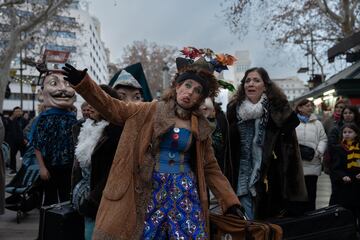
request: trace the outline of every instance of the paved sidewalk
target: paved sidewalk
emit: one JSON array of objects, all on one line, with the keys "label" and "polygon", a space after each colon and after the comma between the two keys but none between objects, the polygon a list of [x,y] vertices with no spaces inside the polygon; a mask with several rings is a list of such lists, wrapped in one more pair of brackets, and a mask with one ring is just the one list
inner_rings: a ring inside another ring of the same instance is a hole
[{"label": "paved sidewalk", "polygon": [[[21,219],[19,224],[16,223],[16,212],[7,210],[4,215],[0,215],[0,240],[32,240],[36,239],[38,230],[39,213],[39,209],[34,209]],[[317,195],[317,200],[316,204],[317,208],[320,208],[328,205],[329,198],[331,190],[330,181],[328,175],[322,174],[319,178],[318,184]],[[7,176],[7,181],[10,181],[11,177]]]},{"label": "paved sidewalk", "polygon": [[[0,240],[33,240],[37,238],[38,233],[39,211],[37,208],[29,212],[21,218],[19,225],[16,221],[17,212],[5,209],[5,214],[0,216]],[[6,175],[6,182],[9,182],[13,177]],[[7,172],[8,174],[8,169]]]}]

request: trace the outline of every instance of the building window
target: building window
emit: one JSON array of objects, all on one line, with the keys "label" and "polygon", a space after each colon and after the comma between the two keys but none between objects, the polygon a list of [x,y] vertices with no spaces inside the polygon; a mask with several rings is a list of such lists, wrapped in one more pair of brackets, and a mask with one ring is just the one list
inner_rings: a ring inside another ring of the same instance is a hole
[{"label": "building window", "polygon": [[53,44],[48,44],[50,43],[46,44],[46,49],[60,51],[64,51],[71,52],[75,53],[76,51],[76,47],[74,46],[68,46]]},{"label": "building window", "polygon": [[54,37],[58,37],[67,38],[76,39],[76,34],[75,32],[65,31],[50,31],[50,35]]},{"label": "building window", "polygon": [[76,23],[76,19],[72,17],[61,16],[57,15],[59,16],[55,16],[54,19],[55,21],[59,21],[65,23],[74,24]]}]

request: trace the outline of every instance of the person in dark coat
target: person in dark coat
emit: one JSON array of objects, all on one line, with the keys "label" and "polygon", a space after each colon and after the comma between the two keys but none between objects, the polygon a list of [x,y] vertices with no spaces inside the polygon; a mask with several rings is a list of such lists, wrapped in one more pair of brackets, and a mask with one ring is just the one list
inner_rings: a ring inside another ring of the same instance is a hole
[{"label": "person in dark coat", "polygon": [[[123,128],[123,126],[117,126],[105,120],[103,116],[90,105],[87,105],[89,112],[89,116],[83,123],[74,125],[73,129],[74,137],[74,141],[77,142],[75,153],[76,158],[74,164],[72,175],[73,203],[78,212],[85,217],[85,240],[91,240],[97,212],[99,207],[103,189],[105,186],[117,147]],[[117,89],[126,88],[130,94],[137,92],[142,88],[132,88],[132,86],[138,82],[134,79],[131,81],[122,81],[117,85]],[[120,99],[117,91],[106,85],[99,85],[105,92],[113,98]],[[141,97],[136,100],[132,98],[124,98],[123,101],[130,101],[137,102],[141,101]]]},{"label": "person in dark coat", "polygon": [[[72,182],[73,196],[72,201],[75,208],[85,219],[85,240],[91,239],[97,211],[101,200],[103,190],[105,186],[122,130],[122,126],[117,126],[106,121],[95,109],[88,105],[89,111],[89,117],[81,124],[77,124],[73,126],[74,141],[77,142],[75,152],[75,159],[72,174]],[[102,89],[111,96],[118,99],[116,92],[106,85],[101,85]]]},{"label": "person in dark coat", "polygon": [[16,156],[18,151],[22,150],[25,146],[25,141],[22,130],[23,130],[22,123],[22,118],[23,112],[21,108],[17,106],[13,110],[12,115],[8,118],[4,118],[3,121],[5,128],[5,142],[9,143],[10,149],[10,161],[9,165],[10,169],[11,169],[10,174],[14,174],[17,172],[16,161],[17,163]]},{"label": "person in dark coat", "polygon": [[[5,208],[5,160],[3,156],[3,154],[2,147],[1,147],[0,152],[0,215],[4,214]],[[0,146],[1,146],[4,140],[5,132],[4,126],[2,121],[0,117]]]},{"label": "person in dark coat", "polygon": [[248,218],[253,219],[260,219],[277,216],[293,209],[289,207],[291,202],[306,201],[307,197],[302,165],[295,129],[299,123],[297,116],[291,108],[284,93],[270,79],[265,69],[256,67],[247,70],[235,95],[228,105],[227,113],[229,124],[231,156],[233,168],[232,185],[238,196]]},{"label": "person in dark coat", "polygon": [[332,128],[328,136],[328,148],[327,146],[328,155],[326,160],[324,163],[324,170],[327,169],[327,173],[330,175],[331,183],[332,190],[329,202],[329,206],[335,204],[336,195],[338,194],[338,181],[333,180],[332,167],[333,161],[332,156],[330,153],[331,149],[335,148],[339,143],[341,138],[341,130],[344,124],[351,123],[353,123],[360,127],[360,115],[358,109],[354,106],[349,105],[344,107],[341,113],[339,122]]},{"label": "person in dark coat", "polygon": [[210,98],[206,98],[204,102],[200,107],[200,109],[205,117],[207,118],[210,124],[213,128],[212,139],[212,143],[214,151],[215,156],[218,162],[219,166],[226,177],[231,181],[232,164],[230,158],[229,130],[228,122],[226,116],[222,110],[221,111],[220,105]]},{"label": "person in dark coat", "polygon": [[358,229],[359,229],[360,213],[360,164],[359,160],[360,152],[360,131],[358,126],[353,123],[345,123],[341,129],[340,140],[337,145],[333,147],[330,151],[333,161],[331,176],[337,187],[337,194],[333,198],[333,204],[339,204],[348,209],[351,210],[354,215]]}]

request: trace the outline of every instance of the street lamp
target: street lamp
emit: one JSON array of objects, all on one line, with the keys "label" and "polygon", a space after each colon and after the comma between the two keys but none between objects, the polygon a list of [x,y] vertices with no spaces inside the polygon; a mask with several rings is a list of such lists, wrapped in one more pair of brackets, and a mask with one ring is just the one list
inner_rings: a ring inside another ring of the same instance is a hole
[{"label": "street lamp", "polygon": [[35,80],[32,80],[31,84],[32,100],[32,108],[33,116],[37,115],[35,113],[35,98],[36,88],[37,86]]}]

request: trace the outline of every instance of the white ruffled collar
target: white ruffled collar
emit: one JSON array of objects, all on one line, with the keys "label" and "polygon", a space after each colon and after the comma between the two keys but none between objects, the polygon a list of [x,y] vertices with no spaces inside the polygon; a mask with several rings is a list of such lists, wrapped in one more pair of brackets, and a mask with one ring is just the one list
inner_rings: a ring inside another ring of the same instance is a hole
[{"label": "white ruffled collar", "polygon": [[78,143],[75,150],[75,155],[80,165],[80,167],[88,167],[91,162],[91,156],[96,145],[102,135],[104,129],[108,124],[109,126],[109,122],[102,120],[98,122],[95,122],[95,121],[91,119],[87,119],[83,124],[82,128],[81,126],[80,132],[78,138]]}]

